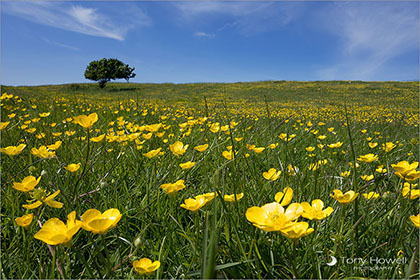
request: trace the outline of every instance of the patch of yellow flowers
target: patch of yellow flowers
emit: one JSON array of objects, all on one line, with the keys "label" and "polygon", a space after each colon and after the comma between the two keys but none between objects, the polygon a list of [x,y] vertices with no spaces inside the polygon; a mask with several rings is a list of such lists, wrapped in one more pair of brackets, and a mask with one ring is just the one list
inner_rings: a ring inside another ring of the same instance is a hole
[{"label": "patch of yellow flowers", "polygon": [[[278,192],[275,196],[275,202],[266,204],[261,207],[255,206],[247,209],[246,214],[246,219],[256,227],[265,231],[272,232],[278,232],[292,240],[297,240],[311,233],[315,230],[309,227],[308,222],[297,222],[298,218],[301,217],[311,220],[321,220],[329,216],[334,210],[330,206],[325,209],[323,201],[319,199],[313,200],[311,204],[307,202],[299,203],[293,203],[289,205],[293,197],[293,191],[290,187],[286,187],[282,192]],[[287,205],[287,208],[283,208]]]}]

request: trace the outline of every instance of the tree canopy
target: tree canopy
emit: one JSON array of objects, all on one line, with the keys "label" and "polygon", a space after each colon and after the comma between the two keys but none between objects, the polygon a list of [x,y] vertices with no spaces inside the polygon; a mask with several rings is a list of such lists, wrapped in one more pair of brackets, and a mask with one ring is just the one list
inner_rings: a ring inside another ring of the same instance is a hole
[{"label": "tree canopy", "polygon": [[136,75],[134,72],[135,68],[128,65],[117,59],[113,58],[108,59],[104,58],[103,59],[90,62],[86,69],[84,74],[85,78],[94,81],[98,81],[100,88],[104,88],[109,81],[117,79],[125,79],[128,83],[130,78],[134,78]]}]

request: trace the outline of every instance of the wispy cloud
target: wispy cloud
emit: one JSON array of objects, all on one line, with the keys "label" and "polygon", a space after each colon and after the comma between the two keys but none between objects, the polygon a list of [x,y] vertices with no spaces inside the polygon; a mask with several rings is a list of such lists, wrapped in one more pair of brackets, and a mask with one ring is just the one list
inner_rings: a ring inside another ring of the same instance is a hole
[{"label": "wispy cloud", "polygon": [[194,36],[208,38],[215,38],[215,34],[211,33],[209,33],[198,31],[199,32],[195,32],[194,35]]},{"label": "wispy cloud", "polygon": [[[337,54],[334,64],[329,67],[319,69],[317,73],[320,79],[355,79],[370,80],[375,78],[391,61],[408,52],[419,49],[419,26],[418,7],[413,9],[408,6],[398,6],[394,3],[377,5],[350,5],[340,4],[328,11],[328,15],[325,20],[328,21],[328,30],[330,31],[341,39],[340,50]],[[418,69],[416,73],[410,73],[418,76]]]},{"label": "wispy cloud", "polygon": [[217,23],[221,16],[223,16],[223,23],[215,30],[219,32],[228,29],[237,29],[242,35],[249,36],[258,34],[278,28],[286,26],[288,24],[300,14],[304,6],[294,3],[262,2],[215,2],[177,2],[173,4],[179,11],[182,19],[189,23],[194,22],[197,24],[205,24],[212,21]]},{"label": "wispy cloud", "polygon": [[[29,1],[13,2],[3,2],[3,11],[8,13],[36,23],[75,32],[93,36],[109,38],[123,41],[129,29],[136,25],[147,25],[151,22],[147,15],[143,13],[140,9],[136,8],[137,15],[134,17],[123,17],[124,23],[121,23],[121,16],[117,19],[100,11],[96,8],[91,8],[87,7],[81,3],[75,5],[71,3],[61,2]],[[128,22],[127,19],[134,18]]]},{"label": "wispy cloud", "polygon": [[69,49],[75,51],[79,51],[80,49],[80,48],[66,44],[61,43],[56,41],[50,40],[46,38],[42,38],[43,41],[49,44],[57,46],[63,48]]}]

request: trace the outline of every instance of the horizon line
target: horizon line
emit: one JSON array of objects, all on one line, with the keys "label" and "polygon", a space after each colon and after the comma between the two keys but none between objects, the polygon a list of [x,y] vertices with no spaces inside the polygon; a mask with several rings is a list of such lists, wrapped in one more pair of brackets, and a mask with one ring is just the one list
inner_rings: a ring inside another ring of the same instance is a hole
[{"label": "horizon line", "polygon": [[[328,80],[323,80],[318,80],[262,80],[246,81],[224,82],[215,82],[217,81],[212,82],[208,81],[206,82],[202,81],[190,82],[128,82],[130,83],[124,82],[108,82],[108,84],[133,84],[131,85],[140,84],[172,84],[176,85],[189,84],[225,84],[244,83],[248,83],[271,82],[371,82],[375,83],[386,82],[420,82],[420,79],[396,80],[347,80],[343,79],[343,80],[338,79]],[[95,84],[98,82],[70,82],[68,83],[61,83],[41,84],[29,85],[31,84],[19,85],[12,85],[0,84],[0,87],[28,87],[51,86],[69,85],[76,84]]]}]

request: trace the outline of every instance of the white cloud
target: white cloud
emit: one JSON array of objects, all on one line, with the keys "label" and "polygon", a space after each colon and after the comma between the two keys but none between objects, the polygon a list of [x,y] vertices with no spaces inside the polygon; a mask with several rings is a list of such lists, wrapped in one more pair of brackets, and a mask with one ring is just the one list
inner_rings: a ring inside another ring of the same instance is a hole
[{"label": "white cloud", "polygon": [[240,3],[236,2],[214,2],[205,1],[201,2],[194,2],[196,3],[188,2],[176,2],[174,5],[185,15],[183,16],[192,17],[200,16],[203,14],[212,14],[219,13],[230,14],[236,16],[244,16],[252,13],[255,9],[259,7],[263,7],[267,6],[267,3],[258,3],[258,4],[247,2]]},{"label": "white cloud", "polygon": [[210,38],[214,38],[215,36],[215,34],[203,32],[197,31],[199,32],[195,32],[194,35],[194,36],[201,37]]},{"label": "white cloud", "polygon": [[[120,23],[121,16],[118,21],[109,15],[107,15],[97,9],[82,6],[82,3],[75,5],[70,3],[62,2],[28,1],[22,1],[20,2],[7,2],[3,3],[3,11],[12,15],[40,24],[93,36],[109,38],[119,40],[124,40],[126,34],[129,29],[136,25],[146,25],[150,24],[150,20],[140,9],[136,8],[128,12],[130,16],[122,17],[124,23]],[[133,16],[133,11],[137,12],[137,16]],[[133,18],[130,22],[126,20]]]},{"label": "white cloud", "polygon": [[[320,79],[351,79],[372,80],[393,60],[406,53],[415,50],[419,48],[419,42],[418,7],[414,9],[409,5],[374,3],[367,5],[360,3],[358,5],[354,4],[349,5],[343,4],[337,5],[329,11],[325,21],[328,22],[328,30],[330,31],[341,39],[340,50],[337,54],[334,65],[321,69],[317,73]],[[418,75],[418,73],[407,73],[407,75]]]}]

